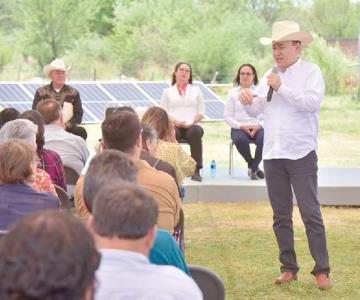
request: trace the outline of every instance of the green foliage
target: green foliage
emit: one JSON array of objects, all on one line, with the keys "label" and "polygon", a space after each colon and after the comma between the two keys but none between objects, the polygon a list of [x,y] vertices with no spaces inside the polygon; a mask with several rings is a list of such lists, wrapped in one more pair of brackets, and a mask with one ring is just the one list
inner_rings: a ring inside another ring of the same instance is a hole
[{"label": "green foliage", "polygon": [[360,23],[359,21],[360,17],[360,3],[358,2],[347,0],[315,0],[312,10],[312,24],[313,26],[319,34],[326,38],[335,37],[356,37]]},{"label": "green foliage", "polygon": [[345,78],[349,71],[349,67],[351,63],[345,56],[339,47],[333,47],[328,45],[324,39],[317,37],[307,50],[305,57],[319,66],[323,74],[326,85],[326,89],[328,94],[334,94],[339,93],[343,91],[345,87]]},{"label": "green foliage", "polygon": [[55,1],[49,0],[23,0],[16,3],[13,8],[14,18],[21,29],[18,36],[19,40],[23,43],[23,50],[24,54],[29,55],[35,58],[41,68],[55,58],[64,55],[66,50],[71,48],[76,40],[88,31],[89,22],[93,19],[98,9],[100,0],[80,0],[76,1],[60,0]]}]

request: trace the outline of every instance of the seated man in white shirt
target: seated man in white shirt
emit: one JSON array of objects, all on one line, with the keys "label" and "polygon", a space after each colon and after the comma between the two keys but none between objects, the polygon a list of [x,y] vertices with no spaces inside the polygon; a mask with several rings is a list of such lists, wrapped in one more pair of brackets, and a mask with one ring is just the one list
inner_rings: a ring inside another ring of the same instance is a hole
[{"label": "seated man in white shirt", "polygon": [[[116,180],[108,183],[97,193],[93,205],[93,214],[89,221],[91,228],[94,233],[97,245],[102,255],[101,263],[96,275],[98,283],[95,299],[178,299],[202,299],[201,292],[192,278],[173,266],[155,265],[150,263],[148,257],[156,236],[158,211],[158,205],[149,193],[134,184]],[[120,184],[122,188],[118,189]]]},{"label": "seated man in white shirt", "polygon": [[58,153],[60,156],[64,166],[70,167],[80,174],[89,155],[89,152],[85,141],[80,137],[65,131],[65,125],[63,119],[62,111],[61,107],[57,101],[52,99],[49,99],[38,102],[37,109],[43,117],[45,125],[45,131],[44,135],[45,139],[45,147]]}]

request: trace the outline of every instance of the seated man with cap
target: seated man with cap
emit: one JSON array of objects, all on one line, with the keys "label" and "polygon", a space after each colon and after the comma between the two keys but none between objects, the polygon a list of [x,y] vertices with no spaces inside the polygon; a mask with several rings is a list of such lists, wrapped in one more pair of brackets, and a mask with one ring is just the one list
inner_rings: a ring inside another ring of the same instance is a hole
[{"label": "seated man with cap", "polygon": [[79,136],[80,136],[86,141],[87,135],[85,128],[77,125],[82,123],[83,110],[79,92],[74,88],[65,84],[66,74],[67,69],[66,69],[64,61],[61,59],[57,58],[50,63],[51,64],[45,66],[43,70],[44,74],[51,80],[50,84],[38,88],[35,94],[32,106],[32,109],[35,109],[40,101],[48,99],[54,99],[59,102],[65,114],[65,120],[66,130],[69,132]]}]

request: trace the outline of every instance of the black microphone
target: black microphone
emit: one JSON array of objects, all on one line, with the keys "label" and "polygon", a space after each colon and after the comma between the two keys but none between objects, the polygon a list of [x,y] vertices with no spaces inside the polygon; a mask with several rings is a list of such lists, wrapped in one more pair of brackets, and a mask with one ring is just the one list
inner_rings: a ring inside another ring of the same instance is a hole
[{"label": "black microphone", "polygon": [[[272,98],[273,92],[274,91],[272,86],[270,86],[269,89],[267,96],[267,102],[270,102]],[[273,67],[272,72],[271,70],[271,74],[277,74],[278,72],[278,71],[277,67]]]}]

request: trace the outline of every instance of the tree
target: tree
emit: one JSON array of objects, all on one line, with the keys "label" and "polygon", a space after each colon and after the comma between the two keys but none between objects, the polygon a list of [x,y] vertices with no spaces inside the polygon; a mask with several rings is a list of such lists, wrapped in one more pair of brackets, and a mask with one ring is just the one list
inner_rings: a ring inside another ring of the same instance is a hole
[{"label": "tree", "polygon": [[14,18],[21,29],[18,33],[19,40],[23,43],[23,53],[36,59],[40,69],[54,58],[63,56],[65,51],[73,46],[74,42],[85,33],[89,31],[89,25],[101,6],[101,0],[79,0],[75,1],[63,0],[51,1],[53,0],[23,0],[17,1],[17,5],[13,7]]},{"label": "tree", "polygon": [[349,0],[315,0],[312,9],[312,23],[315,30],[325,38],[336,37],[356,37],[359,23],[360,13],[360,2],[352,2]]}]

